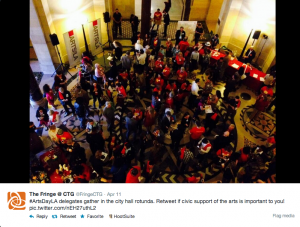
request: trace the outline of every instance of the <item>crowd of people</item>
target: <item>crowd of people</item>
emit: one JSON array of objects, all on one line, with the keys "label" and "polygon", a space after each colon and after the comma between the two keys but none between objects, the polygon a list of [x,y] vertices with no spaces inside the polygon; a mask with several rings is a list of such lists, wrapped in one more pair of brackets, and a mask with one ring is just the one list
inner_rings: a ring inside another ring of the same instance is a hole
[{"label": "crowd of people", "polygon": [[[98,63],[94,65],[88,56],[82,55],[82,69],[79,73],[80,80],[73,95],[66,86],[66,78],[61,71],[54,78],[53,90],[47,83],[43,88],[45,97],[52,108],[48,110],[40,106],[36,114],[39,124],[38,128],[30,121],[31,152],[32,156],[30,182],[35,183],[99,183],[103,182],[128,183],[155,182],[160,172],[165,171],[160,167],[168,145],[177,160],[177,174],[185,174],[191,167],[196,172],[208,166],[212,170],[218,167],[223,173],[222,182],[265,182],[275,172],[276,152],[276,134],[272,135],[265,146],[247,147],[234,151],[234,145],[237,139],[237,134],[234,119],[237,110],[241,104],[240,95],[229,96],[230,92],[235,92],[241,85],[241,78],[245,71],[243,67],[233,75],[227,75],[226,70],[230,56],[229,52],[214,64],[210,64],[211,50],[219,44],[217,33],[210,41],[201,42],[204,31],[200,22],[195,29],[195,43],[189,43],[183,27],[176,31],[174,43],[169,37],[164,47],[156,33],[153,37],[150,32],[142,39],[137,29],[138,20],[132,14],[133,43],[132,54],[128,51],[123,53],[121,42],[113,41],[115,57],[109,62],[110,68],[107,73]],[[92,155],[87,160],[86,151],[67,129],[61,126],[61,114],[54,103],[55,93],[65,112],[64,117],[71,115],[80,120],[80,128],[86,131],[86,141],[89,145]],[[276,75],[273,70],[266,80],[256,101],[253,114],[249,117],[249,121],[256,118],[258,114],[275,104],[273,91]],[[114,130],[115,106],[121,106],[126,116],[122,119],[126,132],[121,142]],[[40,138],[35,131],[40,128],[46,128],[53,143],[52,149],[42,154],[43,147]],[[110,135],[107,139],[103,134],[103,126],[89,116],[101,109]],[[206,180],[201,174],[196,173],[189,177],[185,178],[184,182],[193,183],[202,183]],[[220,90],[213,91],[213,87],[219,82],[226,83],[223,98]],[[138,101],[144,98],[151,98],[151,104],[144,109]],[[121,14],[117,11],[117,17],[114,21],[115,27],[121,29],[119,25],[122,19]],[[223,114],[218,110],[222,101],[227,108],[227,113]],[[130,112],[126,107],[128,99],[136,103]],[[200,86],[200,79],[195,76],[199,68],[205,85]],[[162,13],[167,14],[172,3],[168,0],[166,7]],[[154,25],[160,26],[158,12],[154,17]],[[252,50],[244,59],[248,63]],[[116,65],[117,59],[121,61],[121,68]],[[91,98],[94,106],[88,105]],[[189,108],[183,112],[183,105]],[[71,103],[74,97],[75,103]],[[181,144],[183,140],[188,142]]]}]

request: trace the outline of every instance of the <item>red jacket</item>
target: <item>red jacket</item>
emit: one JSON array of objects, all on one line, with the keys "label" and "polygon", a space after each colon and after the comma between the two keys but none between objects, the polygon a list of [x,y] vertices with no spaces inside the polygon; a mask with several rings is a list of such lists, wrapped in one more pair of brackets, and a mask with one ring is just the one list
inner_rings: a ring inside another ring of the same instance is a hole
[{"label": "red jacket", "polygon": [[270,102],[266,100],[265,101],[262,94],[260,95],[259,95],[257,99],[255,104],[255,108],[260,111],[264,111],[265,109],[266,108],[267,108]]},{"label": "red jacket", "polygon": [[138,166],[132,166],[138,170],[138,174],[135,176],[134,177],[131,173],[131,171],[133,168],[130,169],[127,175],[125,183],[139,183],[138,177],[141,175],[141,168]]},{"label": "red jacket", "polygon": [[189,47],[189,43],[186,41],[182,41],[184,40],[180,41],[178,45],[181,52],[185,52],[188,47]]},{"label": "red jacket", "polygon": [[205,131],[205,128],[203,127],[197,128],[196,126],[194,127],[190,130],[191,136],[192,139],[196,140],[200,139],[202,135]]},{"label": "red jacket", "polygon": [[73,138],[71,134],[70,133],[65,131],[66,132],[62,132],[64,133],[60,135],[57,135],[57,137],[59,140],[61,142],[65,144],[67,143],[67,140],[69,140]]},{"label": "red jacket", "polygon": [[166,108],[170,108],[173,109],[173,102],[174,104],[173,98],[168,97],[165,102],[165,106]]},{"label": "red jacket", "polygon": [[166,78],[164,79],[168,79],[170,74],[170,68],[164,68],[162,72],[164,77]]},{"label": "red jacket", "polygon": [[179,57],[177,54],[175,59],[177,64],[177,65],[182,66],[184,64],[185,58],[183,57]]},{"label": "red jacket", "polygon": [[187,72],[185,71],[181,72],[180,68],[177,72],[178,78],[177,79],[179,83],[182,83],[186,80],[187,76]]},{"label": "red jacket", "polygon": [[172,91],[170,90],[176,91],[177,89],[176,83],[175,85],[174,83],[172,87],[171,84],[169,84],[164,88],[167,90]]},{"label": "red jacket", "polygon": [[117,88],[118,93],[123,95],[124,99],[127,95],[126,94],[126,92],[123,86],[121,84],[121,86]]},{"label": "red jacket", "polygon": [[164,84],[164,80],[161,78],[156,78],[154,82],[155,85],[160,85],[162,88]]},{"label": "red jacket", "polygon": [[136,119],[137,120],[141,120],[143,117],[143,112],[141,110],[137,109],[133,109],[132,113],[133,111],[133,116],[136,116],[135,120]]}]

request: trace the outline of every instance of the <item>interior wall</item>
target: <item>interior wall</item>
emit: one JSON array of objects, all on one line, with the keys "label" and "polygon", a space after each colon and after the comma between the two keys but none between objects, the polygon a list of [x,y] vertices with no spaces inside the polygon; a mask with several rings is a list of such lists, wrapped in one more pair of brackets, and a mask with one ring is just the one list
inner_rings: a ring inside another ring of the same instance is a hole
[{"label": "interior wall", "polygon": [[212,0],[196,0],[192,1],[192,2],[190,14],[189,20],[192,21],[205,21],[208,13],[211,1]]},{"label": "interior wall", "polygon": [[130,19],[130,15],[135,13],[135,0],[112,0],[112,8],[114,13],[117,7],[122,16],[122,19]]}]

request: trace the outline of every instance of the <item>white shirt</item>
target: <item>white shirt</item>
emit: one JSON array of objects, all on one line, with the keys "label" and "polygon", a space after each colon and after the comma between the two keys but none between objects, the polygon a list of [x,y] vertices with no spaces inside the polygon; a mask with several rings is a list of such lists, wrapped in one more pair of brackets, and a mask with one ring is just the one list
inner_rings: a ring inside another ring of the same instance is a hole
[{"label": "white shirt", "polygon": [[141,44],[137,43],[135,45],[135,49],[138,50],[140,50],[144,48]]},{"label": "white shirt", "polygon": [[191,89],[191,93],[196,96],[199,96],[198,91],[199,91],[199,87],[197,83],[194,81],[192,83]]},{"label": "white shirt", "polygon": [[140,65],[144,65],[145,64],[146,54],[147,53],[144,53],[139,56],[137,56],[137,58],[139,62]]},{"label": "white shirt", "polygon": [[197,52],[193,51],[191,55],[191,59],[196,60],[197,60],[198,63],[199,59],[199,52]]}]

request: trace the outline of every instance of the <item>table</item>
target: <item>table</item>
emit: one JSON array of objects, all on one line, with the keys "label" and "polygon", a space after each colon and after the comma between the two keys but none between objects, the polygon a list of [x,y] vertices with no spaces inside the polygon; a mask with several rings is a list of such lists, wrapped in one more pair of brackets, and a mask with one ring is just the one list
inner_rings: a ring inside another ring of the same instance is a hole
[{"label": "table", "polygon": [[[250,88],[251,89],[256,92],[259,92],[260,89],[263,84],[263,80],[262,82],[260,78],[264,78],[266,75],[267,74],[260,71],[252,66],[251,65],[252,70],[250,71],[250,75],[245,79],[243,80],[243,84]],[[245,64],[235,59],[229,61],[228,66],[225,71],[225,74],[233,75],[236,71],[238,71],[240,67],[244,65],[245,68]],[[221,57],[225,57],[225,54],[223,54],[217,51],[213,50],[211,52],[210,66],[216,63]],[[256,76],[257,74],[257,78],[253,77],[254,75]]]},{"label": "table", "polygon": [[[99,64],[104,68],[104,73],[107,74],[111,67],[109,66],[109,62],[111,62],[107,59],[109,56],[107,52],[103,57],[103,53],[101,57],[97,59],[92,62],[93,64],[93,68],[97,62]],[[115,59],[116,66],[119,68],[121,68],[121,61]],[[114,56],[113,54],[112,56]]]}]

